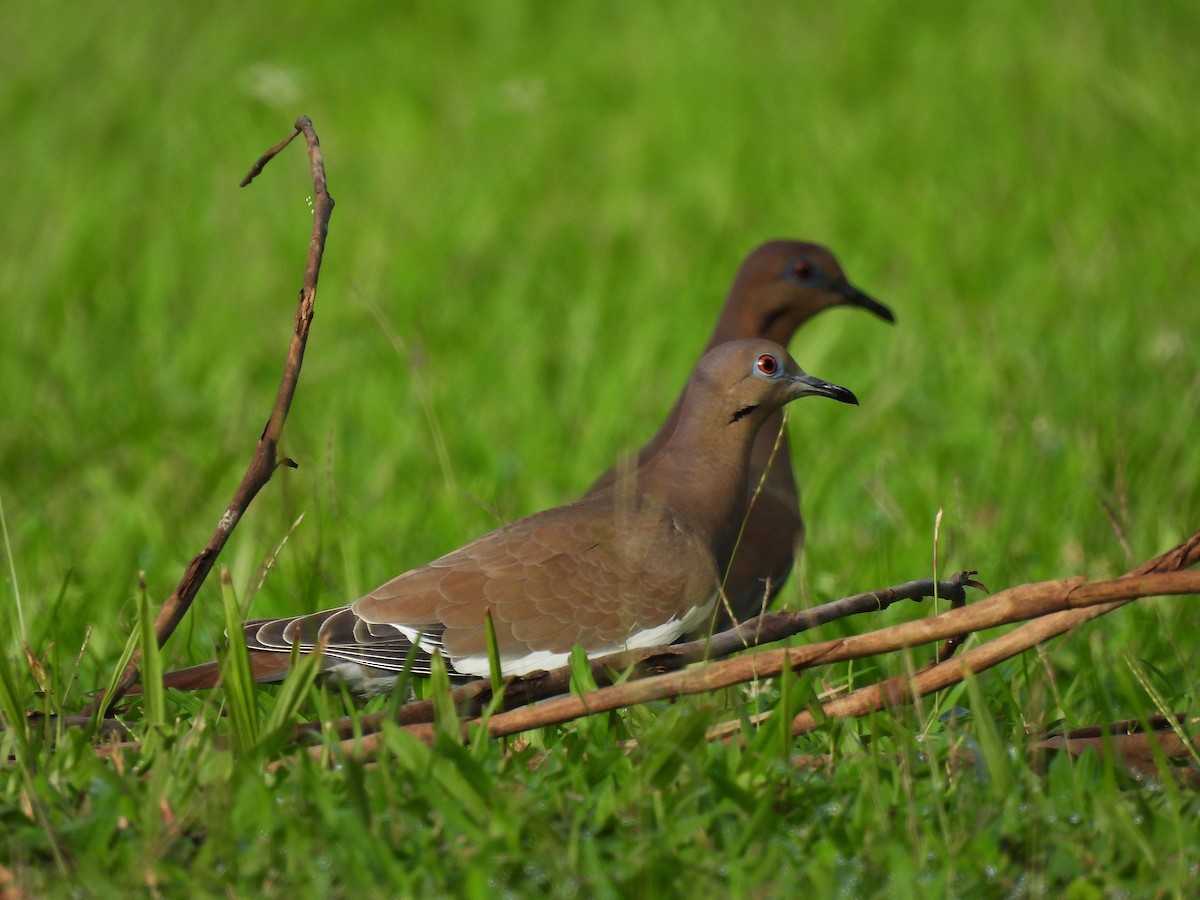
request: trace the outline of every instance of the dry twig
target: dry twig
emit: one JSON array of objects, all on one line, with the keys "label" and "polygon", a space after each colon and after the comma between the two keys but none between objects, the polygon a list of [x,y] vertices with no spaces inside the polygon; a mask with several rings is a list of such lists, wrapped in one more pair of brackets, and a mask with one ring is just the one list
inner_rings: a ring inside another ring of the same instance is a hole
[{"label": "dry twig", "polygon": [[[1076,603],[1062,611],[1047,611],[1024,625],[972,649],[955,660],[944,661],[910,676],[900,676],[875,685],[865,687],[822,706],[823,715],[838,718],[857,717],[909,699],[916,699],[958,683],[968,675],[983,671],[1093,619],[1112,611],[1141,596],[1151,596],[1157,591],[1148,590],[1093,604]],[[1180,573],[1200,560],[1200,531],[1196,531],[1189,540],[1168,552],[1146,562],[1120,578],[1106,582],[1079,586],[1080,590],[1099,589],[1102,585],[1130,584],[1144,578],[1169,577],[1170,573]],[[799,735],[816,729],[818,722],[805,710],[793,720],[793,733]],[[1163,591],[1163,593],[1187,593],[1191,591]]]},{"label": "dry twig", "polygon": [[[484,727],[490,737],[499,737],[642,703],[702,693],[780,674],[786,667],[793,671],[910,648],[966,633],[1031,619],[1037,620],[1009,633],[1014,634],[1062,620],[1060,616],[1103,612],[1143,596],[1200,593],[1200,573],[1176,570],[1188,560],[1195,561],[1186,551],[1191,546],[1200,554],[1200,531],[1188,543],[1161,557],[1165,569],[1091,583],[1080,577],[1016,586],[965,608],[953,609],[940,615],[864,634],[802,647],[780,649],[745,655],[678,672],[668,673],[492,715],[485,721],[477,720],[461,725],[464,738],[475,728]],[[974,661],[969,653],[952,662],[946,661],[914,677],[945,686],[961,678]],[[372,734],[342,743],[341,751],[355,755],[370,755],[380,747],[381,735]],[[423,741],[434,740],[434,726],[424,722],[406,726],[406,730]],[[831,716],[845,713],[838,705],[850,697],[826,704]],[[1059,634],[1050,627],[1041,640]],[[326,752],[323,747],[310,750],[318,756]]]},{"label": "dry twig", "polygon": [[[1171,716],[1154,715],[1144,720],[1127,720],[1074,729],[1062,734],[1042,736],[1031,741],[1028,748],[1035,753],[1067,752],[1076,757],[1091,749],[1103,758],[1110,758],[1139,780],[1160,779],[1164,773],[1161,763],[1166,763],[1166,770],[1182,787],[1200,788],[1200,771],[1195,766],[1200,757],[1200,734],[1194,733],[1199,720],[1193,719],[1189,722],[1186,713],[1177,713]],[[1194,732],[1190,738],[1183,729],[1186,723]]]},{"label": "dry twig", "polygon": [[[911,700],[944,688],[1143,596],[1200,592],[1200,573],[1183,571],[1200,560],[1199,531],[1185,543],[1119,578],[1092,583],[1076,578],[1020,585],[966,608],[964,586],[982,587],[965,571],[948,582],[917,581],[882,591],[862,594],[807,611],[767,614],[707,640],[615,654],[590,662],[597,689],[578,696],[560,696],[570,688],[569,667],[505,683],[497,714],[460,725],[464,736],[480,726],[491,736],[502,736],[649,701],[707,692],[770,676],[945,640],[933,664],[918,672],[865,687],[823,704],[821,718],[856,716]],[[333,202],[327,191],[319,142],[309,119],[299,118],[291,135],[261,157],[241,183],[244,187],[299,134],[305,134],[314,189],[313,227],[294,330],[276,400],[244,477],[208,544],[189,564],[178,586],[165,602],[154,625],[157,642],[162,646],[183,618],[239,520],[279,465],[295,465],[276,452],[298,380],[315,305],[316,289]],[[951,598],[952,608],[947,613],[864,634],[807,646],[749,654],[685,670],[685,666],[779,640],[837,618],[882,609],[901,599],[920,599],[933,595]],[[452,696],[460,715],[476,717],[493,704],[491,685],[483,679],[455,689]],[[397,722],[422,740],[434,739],[433,704],[424,700],[402,706]],[[950,660],[950,656],[971,632],[1017,622],[1026,624]],[[92,707],[107,709],[139,679],[136,654],[110,696],[100,696]],[[372,753],[381,739],[377,733],[342,743],[343,752]],[[807,710],[792,720],[793,734],[802,734],[815,728],[818,720]],[[366,730],[381,728],[383,714],[359,719],[356,726]],[[722,737],[741,727],[740,721],[713,728],[711,737]],[[335,732],[346,733],[351,719],[332,724]],[[625,682],[612,684],[617,673],[626,673]]]},{"label": "dry twig", "polygon": [[[189,563],[179,584],[164,603],[154,624],[158,645],[162,647],[185,615],[231,534],[252,501],[280,464],[295,466],[291,460],[278,458],[277,451],[284,425],[297,384],[314,311],[318,279],[329,222],[334,203],[327,190],[323,161],[318,139],[309,118],[299,117],[289,137],[261,157],[240,184],[247,186],[272,158],[281,151],[300,133],[306,137],[314,193],[313,222],[305,273],[296,311],[295,325],[274,406],[256,446],[251,462],[229,505],[204,549]],[[111,695],[101,694],[92,705],[93,709],[102,707],[107,711],[138,679],[139,654],[135,654]]]},{"label": "dry twig", "polygon": [[[883,610],[902,600],[918,601],[935,596],[950,599],[955,605],[965,603],[965,587],[982,587],[971,579],[974,571],[961,571],[947,581],[921,579],[874,591],[863,592],[806,610],[768,613],[710,637],[689,642],[625,651],[589,660],[592,677],[598,686],[611,686],[618,675],[627,682],[679,669],[694,663],[726,657],[745,649],[775,642],[841,618]],[[386,718],[406,726],[434,722],[434,703],[428,699],[406,703],[394,715],[378,713],[360,717],[346,717],[326,725],[315,721],[298,726],[298,734],[334,733],[346,738],[357,728],[365,733],[379,729]],[[499,709],[511,710],[569,692],[572,668],[568,666],[506,682]],[[451,696],[461,718],[475,718],[491,705],[494,696],[488,680],[475,680],[454,689]]]}]

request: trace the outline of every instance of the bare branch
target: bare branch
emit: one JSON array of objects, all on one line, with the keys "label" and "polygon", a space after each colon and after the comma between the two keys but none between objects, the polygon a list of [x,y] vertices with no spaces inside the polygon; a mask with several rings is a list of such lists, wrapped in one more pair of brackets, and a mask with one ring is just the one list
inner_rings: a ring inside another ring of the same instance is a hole
[{"label": "bare branch", "polygon": [[1139,779],[1160,779],[1163,775],[1162,763],[1166,762],[1166,770],[1180,785],[1194,789],[1200,786],[1200,775],[1195,766],[1200,759],[1200,734],[1189,735],[1181,726],[1188,724],[1193,733],[1198,720],[1189,720],[1184,712],[1169,716],[1155,715],[1142,720],[1128,720],[1074,729],[1065,733],[1034,738],[1028,746],[1035,753],[1058,752],[1065,751],[1077,757],[1091,748],[1102,758],[1111,760]]},{"label": "bare branch", "polygon": [[804,647],[780,649],[745,655],[700,667],[541,703],[535,707],[494,715],[487,721],[488,734],[495,737],[654,700],[706,692],[782,673],[784,668],[798,670],[904,649],[957,635],[1044,615],[1053,610],[1084,608],[1143,596],[1200,592],[1200,573],[1180,572],[1171,574],[1130,577],[1092,584],[1073,579],[1019,586],[962,609],[865,634]]},{"label": "bare branch", "polygon": [[[642,703],[707,692],[782,673],[786,667],[794,671],[909,648],[962,634],[1042,616],[1023,628],[1037,627],[1065,611],[1096,611],[1143,596],[1200,593],[1200,572],[1173,571],[1164,573],[1133,575],[1090,584],[1080,577],[1016,586],[965,608],[953,609],[940,615],[864,634],[802,647],[765,651],[592,691],[580,695],[563,697],[463,724],[464,739],[481,726],[494,738]],[[960,675],[973,661],[967,653],[959,659],[942,663],[918,676],[931,681],[955,671]],[[342,743],[342,751],[360,756],[372,753],[379,747],[380,735],[372,734]],[[434,726],[423,722],[406,726],[406,730],[425,742],[434,740]],[[326,752],[325,748],[312,748],[314,756]],[[835,700],[825,709],[837,709]]]},{"label": "bare branch", "polygon": [[[856,594],[806,610],[767,613],[706,639],[621,652],[590,660],[591,675],[598,686],[612,685],[616,676],[628,673],[627,682],[679,669],[698,662],[726,657],[745,649],[778,641],[827,623],[853,615],[881,611],[902,600],[917,601],[936,596],[950,599],[952,603],[964,603],[966,587],[982,587],[971,579],[974,571],[963,571],[944,582],[922,579],[883,589]],[[500,709],[510,710],[569,692],[572,669],[568,666],[546,672],[507,681]],[[476,680],[454,689],[452,697],[461,717],[474,718],[490,705],[494,696],[487,680]],[[329,727],[346,737],[356,728],[366,732],[379,729],[389,713],[377,713],[360,717],[346,717],[323,727],[322,723],[306,723],[298,727],[298,734],[316,734]],[[406,726],[433,722],[434,710],[432,700],[407,702],[391,720]]]},{"label": "bare branch", "polygon": [[[838,718],[856,717],[909,700],[914,700],[957,683],[969,674],[981,672],[1091,620],[1119,608],[1138,596],[1129,596],[1093,605],[1050,613],[970,650],[955,661],[944,661],[910,676],[901,676],[862,688],[846,696],[822,706],[823,716]],[[1093,589],[1146,577],[1179,572],[1200,560],[1200,530],[1185,543],[1139,566],[1121,578],[1084,587]],[[815,729],[818,723],[806,710],[793,719],[793,733],[799,735]]]},{"label": "bare branch", "polygon": [[[291,461],[278,459],[277,449],[299,376],[310,326],[313,319],[318,279],[329,222],[334,202],[328,193],[319,141],[310,120],[300,116],[291,135],[261,157],[243,181],[242,186],[249,184],[268,162],[300,133],[306,137],[314,194],[313,223],[305,273],[297,307],[295,325],[274,407],[259,439],[249,466],[229,505],[204,549],[189,563],[179,584],[164,603],[155,623],[156,638],[160,647],[167,641],[186,613],[234,529],[257,494],[281,464],[295,465]],[[137,682],[139,654],[135,654],[111,696],[100,695],[91,707],[106,710]]]}]

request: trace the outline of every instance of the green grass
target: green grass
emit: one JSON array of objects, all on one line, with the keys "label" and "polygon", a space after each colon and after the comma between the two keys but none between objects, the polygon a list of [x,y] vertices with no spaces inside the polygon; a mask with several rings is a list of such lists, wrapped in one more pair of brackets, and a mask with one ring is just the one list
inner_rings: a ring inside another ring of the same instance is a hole
[{"label": "green grass", "polygon": [[[911,895],[1191,893],[1200,877],[1200,806],[1169,784],[1141,786],[1094,758],[1035,770],[1015,748],[1028,725],[1094,723],[1194,705],[1198,612],[1192,598],[1139,603],[915,709],[825,728],[786,748],[769,728],[741,747],[705,745],[702,729],[740,699],[736,694],[624,713],[536,734],[520,753],[487,741],[427,748],[393,732],[378,766],[307,764],[265,775],[283,702],[308,719],[341,711],[337,694],[245,696],[236,744],[222,698],[169,695],[146,754],[97,759],[84,730],[27,735],[11,721],[21,708],[74,713],[108,680],[138,622],[138,571],[158,603],[208,537],[240,478],[276,392],[310,225],[307,170],[295,146],[246,191],[235,187],[248,166],[304,112],[316,122],[336,202],[309,351],[282,450],[301,467],[276,474],[224,553],[236,600],[262,616],[336,605],[507,520],[566,500],[654,428],[688,373],[741,256],[767,237],[806,237],[834,247],[853,280],[897,310],[895,329],[848,310],[819,318],[791,346],[806,369],[856,390],[862,408],[803,401],[791,413],[810,534],[803,562],[781,599],[798,605],[931,574],[933,521],[942,508],[942,571],[974,567],[991,587],[1074,574],[1111,576],[1187,536],[1199,525],[1200,143],[1200,14],[1194,4],[855,4],[383,4],[25,5],[8,10],[0,76],[6,174],[0,262],[0,493],[7,529],[0,660],[0,752],[0,881],[37,895],[180,894],[260,895],[688,895],[702,889],[740,894]],[[162,658],[167,667],[212,657],[225,623],[220,583],[213,577]],[[792,704],[823,688],[901,672],[899,659],[809,674],[788,686]],[[789,753],[835,753],[834,772],[797,769]],[[155,715],[135,705],[127,722],[140,739]],[[974,768],[948,764],[959,749],[975,753]],[[909,605],[868,624],[924,614]],[[259,568],[287,538],[261,588]]]}]

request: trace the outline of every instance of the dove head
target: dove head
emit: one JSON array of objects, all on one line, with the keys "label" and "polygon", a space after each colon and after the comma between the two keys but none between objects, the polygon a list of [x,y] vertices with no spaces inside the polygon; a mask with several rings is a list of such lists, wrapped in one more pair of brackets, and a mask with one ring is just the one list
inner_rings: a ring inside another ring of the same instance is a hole
[{"label": "dove head", "polygon": [[760,337],[786,345],[800,325],[824,310],[838,306],[850,306],[864,309],[889,322],[896,321],[890,309],[850,283],[834,255],[822,245],[792,240],[776,240],[762,244],[747,256],[736,277],[710,346],[740,338]]},{"label": "dove head", "polygon": [[705,353],[697,365],[686,389],[680,419],[670,443],[688,443],[690,454],[702,454],[706,447],[716,449],[730,440],[749,448],[758,429],[772,413],[793,400],[806,396],[821,396],[856,405],[858,401],[850,390],[806,373],[782,346],[763,339],[746,339],[721,344]]},{"label": "dove head", "polygon": [[620,483],[627,489],[635,484],[648,495],[664,496],[673,516],[696,533],[709,535],[715,558],[725,564],[745,512],[750,456],[758,430],[773,413],[792,400],[807,396],[821,396],[857,405],[853,392],[804,372],[783,347],[767,340],[749,339],[724,343],[706,352],[697,365],[686,388],[677,424],[665,446],[630,479]]}]

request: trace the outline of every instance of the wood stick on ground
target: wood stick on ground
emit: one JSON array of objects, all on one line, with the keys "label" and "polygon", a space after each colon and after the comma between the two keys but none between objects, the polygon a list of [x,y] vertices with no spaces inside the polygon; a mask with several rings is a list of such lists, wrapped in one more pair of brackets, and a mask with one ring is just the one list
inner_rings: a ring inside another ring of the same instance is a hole
[{"label": "wood stick on ground", "polygon": [[1078,580],[1061,580],[1021,586],[980,601],[972,606],[874,632],[815,645],[750,654],[700,667],[546,702],[536,706],[494,715],[487,722],[489,736],[501,736],[636,704],[690,694],[703,693],[780,673],[785,667],[797,670],[909,648],[959,634],[1046,615],[1049,611],[1087,607],[1147,595],[1200,593],[1200,573],[1179,572],[1171,574],[1136,576],[1089,584]]},{"label": "wood stick on ground", "polygon": [[[960,605],[965,601],[965,587],[982,587],[971,578],[973,571],[962,571],[945,581],[921,579],[874,591],[863,592],[806,610],[767,613],[711,637],[689,642],[621,652],[590,660],[591,675],[599,687],[613,684],[614,676],[627,673],[626,682],[677,670],[694,663],[726,657],[748,648],[772,643],[822,625],[854,615],[880,611],[902,600],[918,601],[936,596]],[[339,719],[331,723],[312,722],[298,726],[297,736],[324,732],[349,737],[356,728],[366,733],[379,729],[386,718],[406,726],[434,722],[434,704],[429,699],[404,704],[394,715],[386,712]],[[570,691],[571,668],[567,666],[543,673],[507,681],[500,708],[508,711]],[[477,718],[493,701],[492,685],[485,679],[470,682],[452,690],[452,698],[461,718]]]},{"label": "wood stick on ground", "polygon": [[[1086,608],[1054,613],[1034,620],[972,649],[954,661],[946,660],[909,675],[904,675],[866,686],[821,705],[821,718],[854,718],[917,699],[959,683],[968,675],[986,670],[1084,623],[1121,607],[1133,599],[1125,599]],[[1125,577],[1182,570],[1200,561],[1200,530],[1184,543],[1132,570]],[[791,728],[795,736],[809,733],[819,727],[819,719],[806,710],[796,715]],[[713,727],[708,732],[709,739],[723,739],[740,732],[742,721],[729,721]],[[760,724],[773,714],[768,712],[752,718],[753,724]]]},{"label": "wood stick on ground", "polygon": [[[1130,597],[1080,609],[1073,609],[1046,615],[976,647],[963,654],[956,660],[947,660],[910,675],[900,676],[861,689],[823,705],[824,716],[838,718],[856,717],[906,701],[919,698],[962,681],[967,675],[981,672],[1083,624],[1117,609],[1138,598]],[[1116,581],[1181,571],[1200,561],[1200,531],[1196,531],[1189,540],[1156,558],[1147,561]],[[793,734],[800,735],[816,729],[818,723],[809,711],[803,711],[793,719]]]},{"label": "wood stick on ground", "polygon": [[[864,634],[813,645],[749,654],[699,667],[547,701],[536,705],[493,715],[485,722],[488,736],[499,737],[641,703],[706,692],[778,674],[785,668],[797,670],[909,648],[965,633],[1071,610],[1100,609],[1115,602],[1147,596],[1200,593],[1200,572],[1173,571],[1164,573],[1125,576],[1092,584],[1079,577],[1017,586],[968,606],[928,618]],[[342,751],[357,755],[373,753],[381,742],[378,734],[343,743]],[[433,741],[434,726],[422,723],[405,728],[420,740]],[[477,721],[463,725],[463,736],[484,723]],[[325,753],[324,747],[311,750],[316,756]]]},{"label": "wood stick on ground", "polygon": [[1164,774],[1171,776],[1179,785],[1193,789],[1200,788],[1200,770],[1195,766],[1200,759],[1200,735],[1195,731],[1200,721],[1181,712],[1169,716],[1155,715],[1140,719],[1112,722],[1104,725],[1078,728],[1059,734],[1034,736],[1027,747],[1034,754],[1066,752],[1078,757],[1091,748],[1101,759],[1109,759],[1140,780],[1160,780]]},{"label": "wood stick on ground", "polygon": [[[314,195],[313,223],[305,272],[296,313],[295,325],[274,406],[257,444],[249,466],[229,505],[204,549],[189,563],[179,584],[165,602],[156,619],[155,634],[161,648],[182,620],[237,524],[258,492],[270,479],[279,464],[296,465],[290,460],[277,458],[277,449],[299,376],[314,311],[318,279],[329,222],[334,203],[327,190],[323,161],[318,138],[308,117],[299,117],[289,137],[261,157],[240,185],[247,186],[260,171],[300,133],[306,137]],[[137,682],[139,657],[135,653],[111,696],[99,695],[91,709],[102,707],[106,710]]]}]

